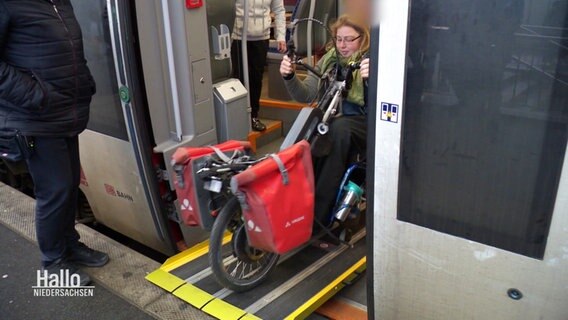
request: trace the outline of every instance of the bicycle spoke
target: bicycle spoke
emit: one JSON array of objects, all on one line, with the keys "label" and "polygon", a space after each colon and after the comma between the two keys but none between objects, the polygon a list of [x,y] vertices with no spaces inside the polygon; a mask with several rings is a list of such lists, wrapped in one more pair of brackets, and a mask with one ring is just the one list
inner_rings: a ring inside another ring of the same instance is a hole
[{"label": "bicycle spoke", "polygon": [[[246,291],[259,284],[276,265],[279,256],[275,254],[265,252],[249,246],[245,231],[242,225],[243,221],[239,204],[235,198],[229,200],[216,219],[212,232],[212,238],[209,256],[213,273],[220,284],[227,288],[237,291]],[[223,245],[221,240],[227,230],[233,233],[230,244]]]}]

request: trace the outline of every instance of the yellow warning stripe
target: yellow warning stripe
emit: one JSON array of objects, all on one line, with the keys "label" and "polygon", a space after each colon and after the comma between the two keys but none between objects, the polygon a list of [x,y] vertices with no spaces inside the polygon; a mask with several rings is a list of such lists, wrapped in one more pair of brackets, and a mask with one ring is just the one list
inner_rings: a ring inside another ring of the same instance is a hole
[{"label": "yellow warning stripe", "polygon": [[253,320],[260,319],[253,315],[249,315],[243,310],[215,297],[209,293],[177,277],[162,269],[158,269],[146,276],[146,279],[158,286],[171,293],[180,299],[218,319],[227,320],[233,320],[244,319]]},{"label": "yellow warning stripe", "polygon": [[[170,258],[158,269],[146,276],[147,280],[171,293],[175,296],[197,308],[221,320],[261,320],[260,318],[226,302],[195,286],[184,281],[169,272],[207,253],[209,241],[205,241],[177,255]],[[338,291],[345,286],[345,282],[353,280],[358,274],[366,269],[366,257],[364,257],[289,315],[284,319],[303,319],[312,313],[335,294]],[[231,234],[226,234],[223,239],[223,245],[227,244],[231,239]]]},{"label": "yellow warning stripe", "polygon": [[[173,270],[208,253],[209,249],[209,241],[204,241],[170,258],[158,269],[147,275],[145,278],[152,283],[173,294],[173,295],[210,315],[223,320],[235,320],[242,319],[255,320],[260,319],[253,315],[249,315],[243,310],[215,297],[209,293],[185,281],[170,273]],[[232,235],[228,232],[223,238],[222,243],[224,245],[230,242]]]},{"label": "yellow warning stripe", "polygon": [[219,319],[226,320],[238,320],[246,314],[246,311],[232,305],[220,299],[214,299],[203,308],[201,310]]},{"label": "yellow warning stripe", "polygon": [[254,315],[247,313],[247,314],[240,318],[240,320],[262,320],[262,319],[257,317]]},{"label": "yellow warning stripe", "polygon": [[[260,318],[226,302],[195,286],[190,284],[162,269],[158,269],[146,276],[146,279],[184,301],[216,318],[223,320],[262,320]],[[336,293],[345,286],[345,281],[351,281],[360,273],[366,269],[366,257],[364,257],[324,288],[284,319],[304,319],[312,313]]]},{"label": "yellow warning stripe", "polygon": [[[209,240],[206,240],[168,259],[164,263],[160,268],[165,271],[171,271],[187,263],[200,257],[205,254],[209,252]],[[231,233],[226,233],[222,241],[223,245],[227,244],[231,239]]]},{"label": "yellow warning stripe", "polygon": [[215,297],[203,290],[191,284],[186,283],[186,284],[182,286],[172,294],[177,297],[186,302],[199,309],[203,308],[206,305],[211,301],[215,299]]},{"label": "yellow warning stripe", "polygon": [[344,282],[353,280],[358,275],[355,273],[362,273],[366,268],[366,257],[364,257],[356,263],[333,281],[289,315],[284,319],[304,319],[313,312],[345,286]]},{"label": "yellow warning stripe", "polygon": [[145,279],[171,293],[177,288],[178,288],[187,282],[173,275],[168,272],[161,269],[157,269],[151,273],[146,276]]}]

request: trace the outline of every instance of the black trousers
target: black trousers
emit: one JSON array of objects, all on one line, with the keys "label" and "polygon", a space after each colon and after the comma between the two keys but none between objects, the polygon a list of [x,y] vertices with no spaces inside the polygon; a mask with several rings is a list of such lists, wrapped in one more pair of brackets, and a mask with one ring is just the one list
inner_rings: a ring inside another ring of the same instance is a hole
[{"label": "black trousers", "polygon": [[[258,41],[247,41],[248,66],[249,84],[249,96],[251,108],[251,117],[257,119],[260,107],[260,99],[262,88],[262,81],[264,70],[264,66],[266,65],[269,40],[260,40]],[[242,41],[238,40],[232,40],[231,55],[233,73],[233,77],[238,78],[244,85],[244,73],[242,61],[242,54],[241,45]]]},{"label": "black trousers", "polygon": [[35,214],[36,218],[36,233],[41,255],[42,265],[46,266],[65,255],[66,249],[76,245],[80,237],[75,228],[75,214],[77,206],[80,177],[80,168],[78,136],[66,138],[35,137],[35,151],[27,161],[28,167],[34,183],[36,202]]},{"label": "black trousers", "polygon": [[328,134],[331,141],[331,150],[327,156],[314,159],[314,172],[316,181],[315,210],[315,218],[322,222],[326,222],[334,206],[339,186],[350,161],[352,155],[365,150],[366,146],[367,124],[366,116],[344,116],[335,119],[331,122]]}]

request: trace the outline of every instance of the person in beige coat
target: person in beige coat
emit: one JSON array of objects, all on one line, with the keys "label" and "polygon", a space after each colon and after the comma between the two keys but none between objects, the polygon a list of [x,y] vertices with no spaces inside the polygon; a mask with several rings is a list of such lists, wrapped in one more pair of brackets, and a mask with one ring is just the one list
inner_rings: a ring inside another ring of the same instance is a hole
[{"label": "person in beige coat", "polygon": [[[286,32],[285,9],[283,4],[283,0],[248,0],[247,46],[249,85],[249,94],[251,109],[251,118],[252,130],[257,131],[262,131],[266,130],[266,126],[258,119],[258,115],[260,107],[260,98],[262,87],[262,79],[267,58],[272,21],[271,12],[274,14],[275,25],[274,36],[278,44],[278,49],[281,53],[286,51],[285,32]],[[242,59],[242,44],[244,20],[245,15],[244,10],[244,0],[236,0],[236,16],[232,36],[231,56],[233,72],[233,76],[244,82],[244,73]]]}]

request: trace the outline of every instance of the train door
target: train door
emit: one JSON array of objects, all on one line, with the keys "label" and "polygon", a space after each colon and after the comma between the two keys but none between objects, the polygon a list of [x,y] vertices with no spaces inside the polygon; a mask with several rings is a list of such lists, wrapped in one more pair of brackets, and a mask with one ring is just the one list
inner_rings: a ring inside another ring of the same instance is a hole
[{"label": "train door", "polygon": [[171,178],[174,174],[168,159],[179,146],[210,144],[216,142],[208,34],[205,6],[186,7],[184,2],[140,0],[100,0],[95,1],[73,1],[74,9],[83,29],[86,57],[98,86],[97,94],[93,98],[88,129],[80,135],[81,154],[83,174],[82,189],[98,221],[111,228],[156,250],[169,254],[176,252],[172,233],[179,229],[176,240],[183,237],[187,246],[205,239],[205,232],[179,224],[179,205],[175,200]]},{"label": "train door", "polygon": [[380,19],[380,41],[378,50],[375,148],[374,157],[374,210],[372,243],[369,251],[372,267],[369,295],[370,317],[378,319],[567,319],[566,294],[568,287],[568,158],[566,154],[568,128],[568,1],[542,0],[476,0],[381,0],[375,8]]},{"label": "train door", "polygon": [[133,46],[127,42],[132,36],[130,8],[124,0],[120,9],[117,1],[72,1],[76,15],[82,27],[86,58],[97,84],[97,92],[92,101],[90,119],[87,130],[80,135],[80,149],[82,165],[82,174],[81,187],[97,220],[101,223],[157,250],[168,253],[174,252],[167,222],[157,190],[157,171],[151,163],[151,155],[148,151],[151,142],[147,132],[147,125],[144,112],[143,90],[136,74],[138,61],[133,52]]}]

